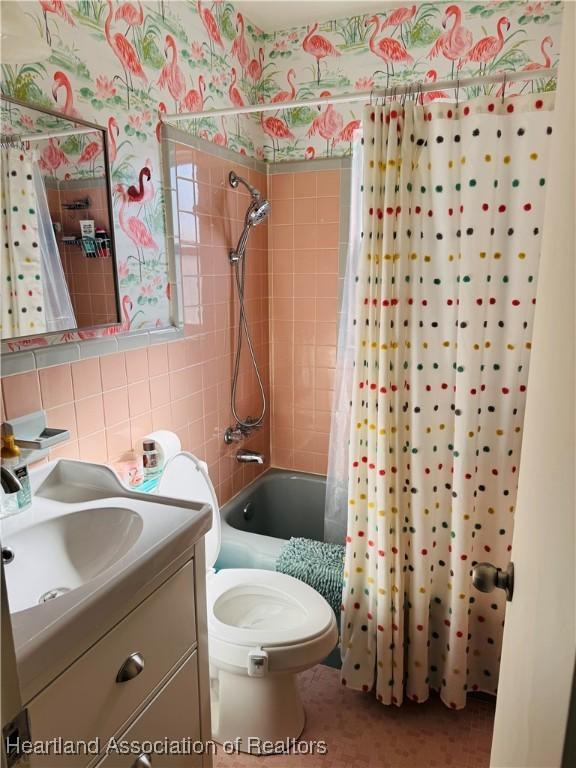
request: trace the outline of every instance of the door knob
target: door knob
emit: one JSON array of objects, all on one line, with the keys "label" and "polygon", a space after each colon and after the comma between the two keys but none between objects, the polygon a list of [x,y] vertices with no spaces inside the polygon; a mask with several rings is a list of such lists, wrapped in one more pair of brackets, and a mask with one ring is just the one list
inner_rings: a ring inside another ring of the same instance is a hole
[{"label": "door knob", "polygon": [[490,563],[480,563],[473,567],[473,583],[474,587],[483,592],[488,593],[492,592],[496,587],[505,590],[507,601],[511,601],[513,596],[514,582],[514,566],[511,561],[505,570],[500,569]]},{"label": "door knob", "polygon": [[144,670],[144,660],[140,653],[133,653],[124,662],[118,672],[116,678],[116,683],[122,683],[130,680],[134,678]]}]

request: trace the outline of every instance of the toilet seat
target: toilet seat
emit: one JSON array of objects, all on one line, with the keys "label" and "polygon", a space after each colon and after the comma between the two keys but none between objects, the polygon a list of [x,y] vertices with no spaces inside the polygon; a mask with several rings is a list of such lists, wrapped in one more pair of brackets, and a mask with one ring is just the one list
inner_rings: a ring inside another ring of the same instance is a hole
[{"label": "toilet seat", "polygon": [[318,592],[306,584],[288,575],[277,572],[253,569],[226,569],[221,571],[210,580],[208,594],[208,609],[209,633],[229,643],[252,647],[257,644],[267,648],[305,643],[325,633],[332,625],[334,618],[331,608]]}]

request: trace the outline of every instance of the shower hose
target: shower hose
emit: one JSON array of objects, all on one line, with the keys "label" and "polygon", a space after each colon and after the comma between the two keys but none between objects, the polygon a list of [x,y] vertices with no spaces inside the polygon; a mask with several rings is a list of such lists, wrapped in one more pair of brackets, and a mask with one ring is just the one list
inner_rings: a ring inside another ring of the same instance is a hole
[{"label": "shower hose", "polygon": [[[240,308],[237,339],[233,373],[231,399],[231,409],[238,426],[244,429],[250,429],[262,425],[266,412],[266,398],[261,375],[259,370],[246,314],[244,302],[245,278],[246,269],[245,265],[246,257],[244,255],[234,263],[235,278]],[[253,368],[256,376],[260,393],[262,406],[260,416],[242,418],[238,415],[236,402],[242,345],[245,336],[249,351]]]}]

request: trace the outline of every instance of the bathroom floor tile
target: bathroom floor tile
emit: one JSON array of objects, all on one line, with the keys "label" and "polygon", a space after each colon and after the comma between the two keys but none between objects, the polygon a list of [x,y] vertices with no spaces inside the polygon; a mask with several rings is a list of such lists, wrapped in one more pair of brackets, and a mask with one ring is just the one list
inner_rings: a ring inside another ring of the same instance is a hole
[{"label": "bathroom floor tile", "polygon": [[447,708],[435,694],[424,704],[405,703],[401,708],[382,706],[371,696],[340,687],[339,671],[321,664],[299,676],[301,692],[307,714],[307,723],[300,741],[325,740],[328,750],[326,755],[310,755],[300,754],[268,756],[251,756],[244,754],[227,755],[219,748],[214,759],[214,768],[488,768],[489,764],[494,712],[494,702],[471,698],[464,710],[454,711]]}]

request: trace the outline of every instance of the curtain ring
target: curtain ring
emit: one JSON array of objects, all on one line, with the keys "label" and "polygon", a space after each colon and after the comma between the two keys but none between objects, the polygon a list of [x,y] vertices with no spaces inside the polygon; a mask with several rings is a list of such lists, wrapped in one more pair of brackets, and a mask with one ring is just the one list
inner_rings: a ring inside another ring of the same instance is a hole
[{"label": "curtain ring", "polygon": [[505,71],[503,76],[502,91],[502,98],[501,100],[503,105],[505,98],[506,78],[506,73]]}]

